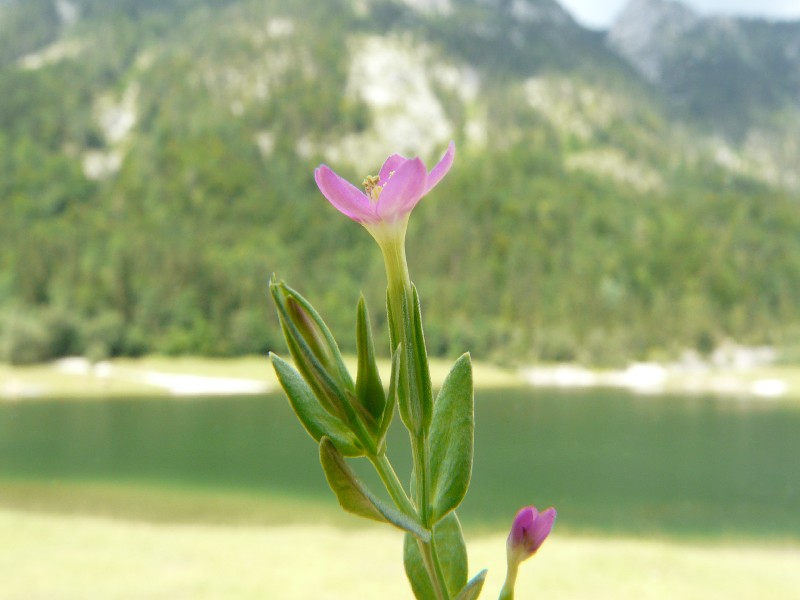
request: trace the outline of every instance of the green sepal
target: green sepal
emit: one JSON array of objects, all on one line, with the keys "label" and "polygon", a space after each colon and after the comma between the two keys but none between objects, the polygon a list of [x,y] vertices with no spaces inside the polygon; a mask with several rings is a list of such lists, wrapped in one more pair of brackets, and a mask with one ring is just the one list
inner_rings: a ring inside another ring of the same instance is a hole
[{"label": "green sepal", "polygon": [[407,532],[426,541],[430,539],[431,532],[410,517],[387,505],[375,496],[358,477],[347,464],[342,454],[328,437],[323,437],[320,442],[320,460],[329,486],[336,495],[340,505],[346,511],[359,516],[377,521],[390,523]]},{"label": "green sepal", "polygon": [[271,352],[270,358],[278,379],[288,398],[291,406],[304,428],[315,441],[319,442],[323,436],[329,437],[336,447],[343,455],[352,457],[361,456],[365,454],[359,443],[345,423],[325,410],[311,389],[299,373],[287,362]]},{"label": "green sepal", "polygon": [[361,296],[358,303],[356,336],[358,361],[356,387],[356,396],[360,404],[372,418],[374,426],[378,427],[383,416],[386,403],[386,398],[376,361],[372,336],[367,308],[363,296]]},{"label": "green sepal", "polygon": [[[433,531],[433,539],[447,589],[449,597],[453,597],[467,585],[468,569],[467,552],[460,523],[455,513],[451,512],[448,516],[434,526]],[[405,570],[415,596],[419,600],[437,600],[433,585],[428,574],[417,539],[407,534],[404,540],[404,562]]]},{"label": "green sepal", "polygon": [[484,569],[471,579],[463,589],[459,593],[454,600],[476,600],[480,594],[488,571]]},{"label": "green sepal", "polygon": [[455,363],[446,378],[436,400],[430,432],[430,451],[432,502],[432,518],[434,523],[456,508],[465,497],[470,481],[472,469],[474,438],[474,405],[471,361],[469,354],[464,354]]}]

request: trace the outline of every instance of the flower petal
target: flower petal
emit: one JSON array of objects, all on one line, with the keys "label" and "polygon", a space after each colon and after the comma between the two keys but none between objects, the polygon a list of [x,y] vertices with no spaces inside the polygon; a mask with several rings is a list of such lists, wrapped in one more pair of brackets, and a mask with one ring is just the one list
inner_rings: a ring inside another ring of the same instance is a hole
[{"label": "flower petal", "polygon": [[350,218],[358,222],[371,222],[377,219],[374,206],[363,192],[338,175],[326,165],[322,165],[315,170],[315,180],[321,192],[336,209]]},{"label": "flower petal", "polygon": [[428,193],[432,188],[436,186],[447,173],[451,167],[453,163],[455,151],[455,145],[453,141],[448,144],[448,148],[440,160],[433,168],[428,175],[424,193]]},{"label": "flower petal", "polygon": [[399,154],[393,154],[385,161],[379,172],[379,186],[385,186],[391,174],[396,171],[406,162],[411,160]]},{"label": "flower petal", "polygon": [[533,552],[537,551],[551,531],[557,514],[555,508],[551,507],[540,513],[534,520],[532,529],[530,533],[533,545]]},{"label": "flower petal", "polygon": [[426,170],[424,164],[419,158],[404,161],[394,173],[392,177],[388,180],[379,197],[377,205],[377,213],[381,220],[388,221],[394,221],[411,211],[424,194],[426,179]]}]

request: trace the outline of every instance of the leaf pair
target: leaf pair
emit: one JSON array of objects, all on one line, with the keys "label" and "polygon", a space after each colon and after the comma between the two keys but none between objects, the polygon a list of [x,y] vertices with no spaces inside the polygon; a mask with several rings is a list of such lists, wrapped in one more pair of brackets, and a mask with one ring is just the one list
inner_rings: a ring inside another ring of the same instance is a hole
[{"label": "leaf pair", "polygon": [[270,290],[277,309],[282,329],[297,370],[275,355],[271,355],[274,368],[296,414],[307,431],[318,443],[322,436],[328,436],[346,456],[354,456],[377,453],[382,446],[394,411],[395,392],[390,390],[388,401],[384,392],[377,367],[367,311],[362,297],[359,301],[357,319],[358,367],[357,381],[354,385],[331,332],[313,306],[298,293],[284,284],[273,279],[270,283]]},{"label": "leaf pair", "polygon": [[[430,544],[434,546],[446,587],[447,597],[457,600],[473,600],[479,597],[486,575],[485,569],[468,582],[468,563],[466,547],[459,521],[454,511],[450,513],[435,526]],[[435,600],[439,598],[435,591],[426,567],[421,544],[425,543],[406,533],[404,541],[404,566],[415,596],[419,600]]]}]

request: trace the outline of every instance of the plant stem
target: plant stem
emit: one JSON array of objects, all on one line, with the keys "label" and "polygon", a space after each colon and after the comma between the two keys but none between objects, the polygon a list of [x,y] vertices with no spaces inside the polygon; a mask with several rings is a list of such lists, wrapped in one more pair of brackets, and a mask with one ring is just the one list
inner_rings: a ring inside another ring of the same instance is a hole
[{"label": "plant stem", "polygon": [[[421,521],[426,528],[433,530],[431,521],[430,500],[430,471],[427,448],[428,449],[427,436],[412,436],[412,446],[415,472],[416,498]],[[418,540],[425,565],[438,598],[442,600],[449,600],[449,595],[440,561],[436,550],[435,541],[433,537],[428,544]]]},{"label": "plant stem", "polygon": [[426,544],[417,538],[417,541],[426,569],[429,573],[433,588],[438,600],[449,600],[449,595],[446,588],[440,567],[435,562],[432,549],[433,545],[432,541]]},{"label": "plant stem", "polygon": [[498,600],[514,600],[514,592],[518,571],[519,563],[515,561],[509,561],[507,573],[505,581],[500,593]]},{"label": "plant stem", "polygon": [[401,511],[410,516],[418,517],[417,511],[405,491],[387,456],[383,453],[379,455],[369,455],[368,457],[385,486],[395,504]]},{"label": "plant stem", "polygon": [[[427,365],[424,343],[415,338],[415,330],[422,325],[414,322],[415,302],[405,254],[405,236],[406,220],[387,227],[368,229],[380,246],[384,260],[388,283],[387,297],[390,326],[392,352],[399,345],[401,349],[400,373],[398,384],[398,403],[401,417],[410,434],[414,473],[414,488],[412,496],[416,507],[415,513],[425,528],[432,531],[431,498],[431,477],[428,450],[428,429],[430,425],[430,405],[432,400],[422,396],[429,387],[425,382],[429,380]],[[438,558],[433,539],[426,543],[418,539],[421,555],[437,598],[441,600],[450,600],[442,568]],[[390,494],[401,509],[405,492],[401,496],[402,485],[389,484],[393,478],[387,471],[384,481]],[[386,465],[375,466],[379,470],[388,465],[388,460]]]}]

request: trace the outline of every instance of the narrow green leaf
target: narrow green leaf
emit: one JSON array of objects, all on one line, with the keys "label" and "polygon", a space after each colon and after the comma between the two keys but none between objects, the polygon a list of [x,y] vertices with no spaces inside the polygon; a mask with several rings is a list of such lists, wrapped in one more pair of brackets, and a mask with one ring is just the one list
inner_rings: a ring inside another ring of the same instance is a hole
[{"label": "narrow green leaf", "polygon": [[356,515],[375,520],[389,523],[424,540],[429,540],[431,533],[415,520],[384,503],[374,495],[358,477],[347,464],[343,456],[337,449],[331,439],[323,437],[320,442],[320,459],[328,484],[335,494],[343,509]]},{"label": "narrow green leaf", "polygon": [[480,594],[488,571],[484,569],[471,579],[468,583],[459,593],[455,598],[455,600],[476,600]]},{"label": "narrow green leaf", "polygon": [[[278,283],[271,283],[271,287],[275,286],[283,293],[284,297],[288,296],[292,298],[305,310],[323,337],[333,360],[335,373],[330,373],[350,389],[353,389],[353,383],[340,352],[334,337],[322,318],[310,302],[295,290],[287,285],[283,281]],[[273,298],[278,294],[273,293]]]},{"label": "narrow green leaf", "polygon": [[345,366],[337,345],[329,329],[310,303],[294,290],[282,283],[272,280],[269,286],[277,308],[286,341],[298,370],[326,410],[346,423],[364,448],[374,454],[377,450],[374,433],[377,426],[373,423],[372,432],[364,422],[370,420],[369,414],[362,414],[357,404],[355,387]]},{"label": "narrow green leaf", "polygon": [[356,396],[359,402],[373,419],[375,426],[379,425],[383,416],[386,403],[386,398],[375,357],[374,346],[367,308],[363,295],[359,300],[357,312],[357,352],[358,360],[356,390]]},{"label": "narrow green leaf", "polygon": [[[449,596],[453,598],[467,583],[468,569],[467,552],[459,520],[453,511],[445,518],[435,525],[433,532],[433,540],[445,580]],[[416,597],[421,600],[436,599],[435,592],[426,568],[418,542],[411,535],[406,535],[404,541],[404,564],[406,573]]]},{"label": "narrow green leaf", "polygon": [[[272,280],[269,286],[277,309],[284,337],[295,363],[305,379],[328,412],[347,421],[347,393],[342,386],[352,391],[354,387],[344,366],[335,342],[319,316],[305,299],[282,283]],[[314,340],[314,344],[309,344],[307,337],[303,335],[294,319],[287,300],[290,297],[295,299],[294,305],[307,308],[310,321],[320,326],[313,336],[307,332],[309,338]],[[318,346],[321,338],[332,344],[322,357],[315,352],[313,346]]]},{"label": "narrow green leaf", "polygon": [[412,283],[413,301],[413,360],[415,364],[417,394],[421,404],[422,428],[427,430],[431,423],[433,407],[433,398],[429,367],[423,330],[419,298],[416,287]]},{"label": "narrow green leaf", "polygon": [[352,457],[364,455],[364,451],[360,446],[350,430],[342,421],[325,410],[311,389],[299,373],[287,362],[271,352],[270,356],[273,367],[295,413],[303,426],[315,441],[319,442],[323,436],[329,437],[337,448],[343,455]]},{"label": "narrow green leaf", "polygon": [[389,388],[383,414],[380,421],[380,426],[377,438],[377,444],[380,452],[384,446],[387,433],[393,419],[395,406],[397,403],[398,385],[398,381],[400,374],[400,361],[401,357],[399,345],[392,356],[392,363]]},{"label": "narrow green leaf", "polygon": [[474,405],[471,362],[469,354],[464,354],[456,362],[447,376],[439,393],[435,404],[430,432],[430,455],[432,479],[432,517],[435,522],[457,507],[463,499],[468,489],[472,470],[474,435]]}]

